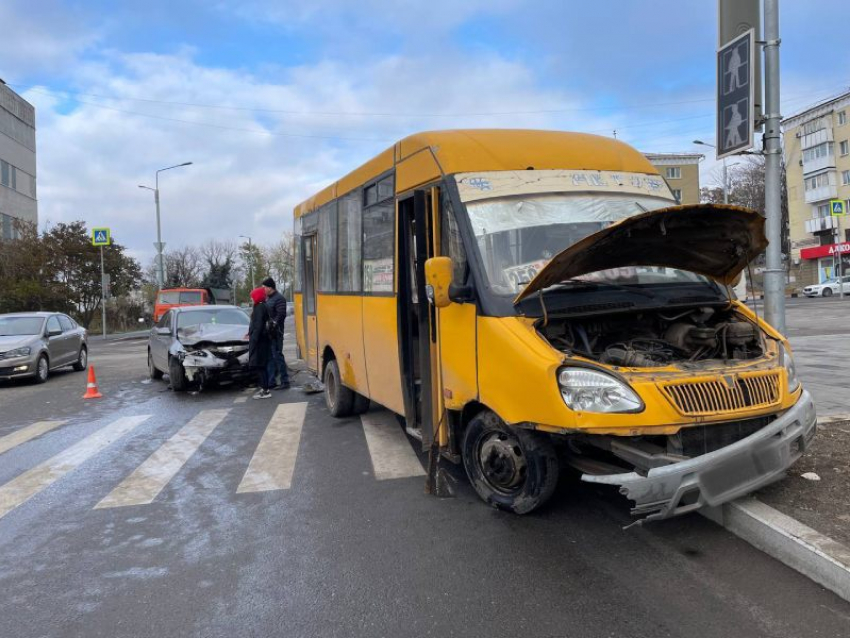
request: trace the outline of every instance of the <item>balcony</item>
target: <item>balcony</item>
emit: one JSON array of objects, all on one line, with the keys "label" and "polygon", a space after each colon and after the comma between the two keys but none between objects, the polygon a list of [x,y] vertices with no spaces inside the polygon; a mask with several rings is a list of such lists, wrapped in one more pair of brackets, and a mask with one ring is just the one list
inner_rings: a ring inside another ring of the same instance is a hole
[{"label": "balcony", "polygon": [[830,154],[824,157],[820,157],[807,161],[803,161],[803,175],[826,169],[832,169],[836,168],[835,154]]},{"label": "balcony", "polygon": [[805,221],[805,228],[807,233],[812,233],[812,234],[833,229],[837,227],[836,218],[829,216],[831,217],[817,217]]},{"label": "balcony", "polygon": [[822,129],[810,134],[801,136],[801,149],[804,150],[823,143],[834,141],[834,135],[832,127]]},{"label": "balcony", "polygon": [[805,191],[805,196],[804,200],[806,204],[837,198],[837,186],[833,184],[829,184]]}]

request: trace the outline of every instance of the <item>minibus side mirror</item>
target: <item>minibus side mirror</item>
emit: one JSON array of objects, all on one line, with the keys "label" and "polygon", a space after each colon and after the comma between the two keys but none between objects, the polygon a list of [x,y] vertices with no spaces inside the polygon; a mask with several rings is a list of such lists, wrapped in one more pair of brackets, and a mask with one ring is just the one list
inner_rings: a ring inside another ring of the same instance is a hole
[{"label": "minibus side mirror", "polygon": [[452,276],[452,260],[448,257],[433,257],[425,261],[426,293],[430,302],[438,308],[442,308],[448,306],[451,302],[449,295],[449,288],[451,284]]}]

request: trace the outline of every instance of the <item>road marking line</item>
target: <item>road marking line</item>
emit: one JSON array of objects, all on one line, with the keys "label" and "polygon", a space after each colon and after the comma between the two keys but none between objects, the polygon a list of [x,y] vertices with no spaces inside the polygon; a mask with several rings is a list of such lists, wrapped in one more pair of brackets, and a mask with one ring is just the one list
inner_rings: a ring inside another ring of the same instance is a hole
[{"label": "road marking line", "polygon": [[12,449],[17,446],[41,435],[68,422],[61,419],[57,421],[41,421],[30,425],[10,434],[0,438],[0,454]]},{"label": "road marking line", "polygon": [[242,394],[247,395],[252,393],[256,391],[258,389],[250,388],[245,388],[244,390],[243,388]]},{"label": "road marking line", "polygon": [[0,487],[0,518],[46,488],[69,472],[75,469],[87,460],[119,439],[143,422],[149,419],[151,414],[118,418],[115,422],[103,427],[87,437],[37,466],[27,471]]},{"label": "road marking line", "polygon": [[246,403],[249,397],[245,396],[241,396],[234,399],[233,403],[236,404]]},{"label": "road marking line", "polygon": [[202,410],[175,434],[158,448],[153,454],[96,505],[94,509],[150,504],[172,479],[222,420],[228,415],[229,409]]},{"label": "road marking line", "polygon": [[425,475],[425,471],[411,446],[407,437],[399,425],[394,414],[388,411],[381,411],[368,413],[361,416],[364,431],[376,479],[380,480],[419,476]]},{"label": "road marking line", "polygon": [[268,424],[236,492],[241,493],[289,489],[292,481],[301,433],[306,414],[307,402],[279,404]]}]

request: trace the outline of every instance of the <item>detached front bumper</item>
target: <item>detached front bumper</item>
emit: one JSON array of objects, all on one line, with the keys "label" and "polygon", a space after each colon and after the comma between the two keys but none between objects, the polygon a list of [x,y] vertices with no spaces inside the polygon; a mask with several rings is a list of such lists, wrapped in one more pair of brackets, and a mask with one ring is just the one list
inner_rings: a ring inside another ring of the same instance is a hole
[{"label": "detached front bumper", "polygon": [[705,505],[716,506],[745,495],[781,478],[786,470],[797,461],[816,432],[816,415],[811,395],[804,390],[796,404],[768,425],[750,436],[714,452],[673,464],[651,469],[645,476],[635,472],[607,475],[583,475],[582,480],[593,483],[619,485],[621,493],[636,503],[631,513],[647,520],[663,519],[693,511]]}]

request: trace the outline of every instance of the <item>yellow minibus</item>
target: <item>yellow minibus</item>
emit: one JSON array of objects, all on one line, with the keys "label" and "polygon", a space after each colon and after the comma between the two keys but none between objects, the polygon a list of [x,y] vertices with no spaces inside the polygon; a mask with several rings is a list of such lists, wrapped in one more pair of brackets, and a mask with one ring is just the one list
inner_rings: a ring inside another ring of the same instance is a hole
[{"label": "yellow minibus", "polygon": [[620,141],[586,134],[523,130],[459,130],[421,133],[409,136],[297,206],[294,213],[299,256],[295,303],[298,348],[308,367],[324,381],[327,408],[337,418],[364,412],[373,401],[400,415],[423,446],[463,466],[473,487],[487,504],[521,514],[534,510],[551,496],[563,466],[578,468],[584,481],[616,485],[634,504],[632,513],[642,520],[662,518],[729,501],[779,478],[800,456],[815,433],[816,418],[811,396],[801,387],[787,340],[735,297],[730,286],[753,259],[765,249],[764,219],[754,211],[726,205],[677,205],[667,184],[643,155]]}]

